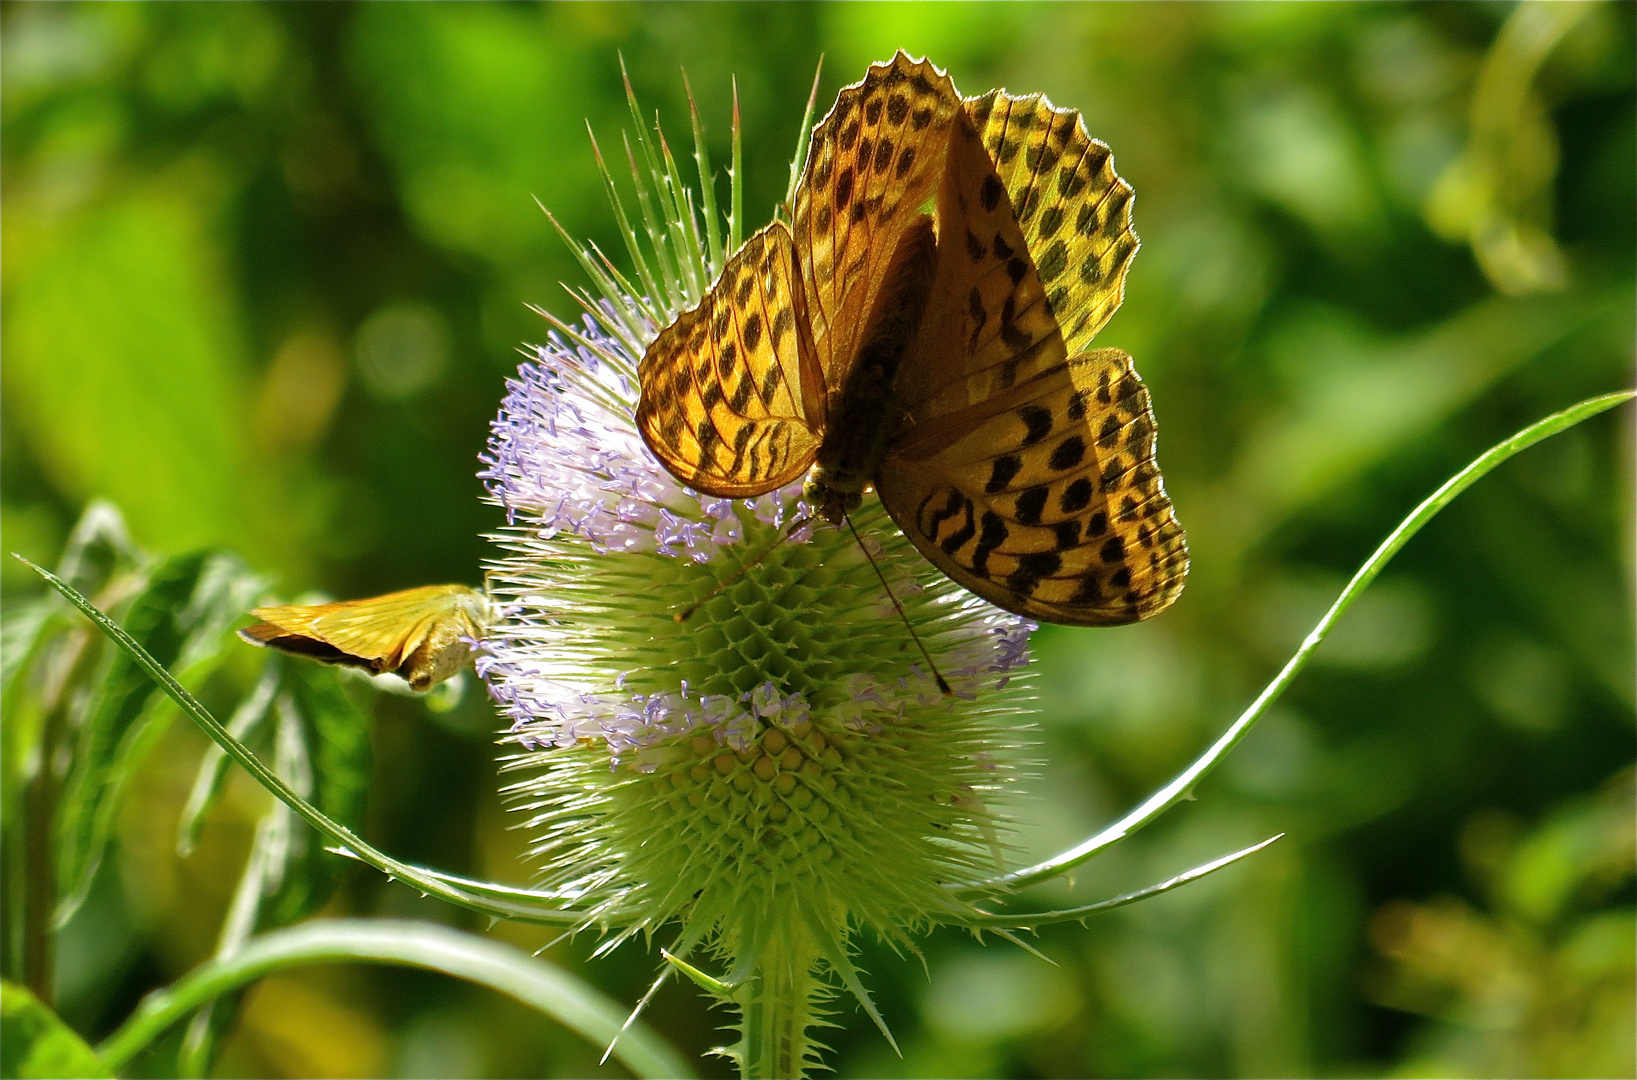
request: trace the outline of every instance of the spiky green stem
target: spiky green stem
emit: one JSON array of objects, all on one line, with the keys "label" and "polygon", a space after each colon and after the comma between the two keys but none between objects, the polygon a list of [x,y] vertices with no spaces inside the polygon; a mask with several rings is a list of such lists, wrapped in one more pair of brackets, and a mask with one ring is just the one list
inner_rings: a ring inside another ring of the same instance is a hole
[{"label": "spiky green stem", "polygon": [[825,989],[814,974],[820,954],[809,935],[796,920],[779,919],[780,932],[764,943],[760,961],[741,1000],[741,1042],[733,1049],[744,1080],[771,1080],[804,1076],[812,1048],[807,1035],[818,1018],[816,1006]]}]

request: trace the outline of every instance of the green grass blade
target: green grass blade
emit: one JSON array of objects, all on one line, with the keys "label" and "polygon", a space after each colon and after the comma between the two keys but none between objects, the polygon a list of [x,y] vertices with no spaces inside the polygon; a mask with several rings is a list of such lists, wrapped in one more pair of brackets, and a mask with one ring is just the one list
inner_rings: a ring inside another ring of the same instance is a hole
[{"label": "green grass blade", "polygon": [[[55,828],[58,882],[63,892],[53,921],[60,927],[82,903],[89,890],[112,833],[124,786],[173,717],[146,675],[123,656],[116,656],[98,685],[75,750],[73,766],[58,802]],[[201,681],[224,660],[228,627],[255,601],[265,584],[233,556],[207,550],[176,556],[157,566],[126,617],[134,635],[192,681]]]},{"label": "green grass blade", "polygon": [[714,281],[720,274],[725,262],[721,231],[714,186],[714,173],[710,164],[703,123],[691,87],[684,69],[683,80],[689,106],[695,149],[695,161],[699,177],[702,207],[704,215],[709,258],[706,281]]},{"label": "green grass blade", "polygon": [[[192,854],[204,816],[214,805],[222,789],[229,761],[221,747],[210,742],[196,772],[194,784],[178,822],[176,849],[178,855],[185,857]],[[281,666],[270,657],[251,694],[238,705],[227,724],[227,731],[241,741],[247,739],[268,714],[278,689]]]},{"label": "green grass blade", "polygon": [[506,902],[474,895],[381,853],[307,803],[240,741],[232,736],[175,678],[120,627],[76,590],[51,573],[18,555],[14,555],[83,612],[197,724],[241,767],[329,841],[361,861],[432,896],[496,917],[560,925],[577,925],[583,920],[580,913],[528,904]]},{"label": "green grass blade", "polygon": [[[216,998],[272,973],[312,963],[378,963],[416,967],[464,979],[508,995],[554,1019],[599,1046],[619,1032],[625,1013],[616,1003],[559,968],[508,944],[430,923],[381,919],[331,919],[315,921],[256,937],[234,955],[205,962],[169,988],[149,995],[125,1023],[97,1048],[108,1067],[119,1072],[177,1021]],[[635,1024],[623,1034],[615,1054],[627,1068],[640,1077],[686,1077],[694,1075],[687,1060],[645,1025]]]},{"label": "green grass blade", "polygon": [[[622,292],[619,285],[604,269],[592,255],[594,249],[575,240],[545,207],[537,199],[537,204],[572,252],[597,289],[609,302],[619,326],[614,328],[628,346],[641,341],[645,335],[639,317],[651,317],[652,310],[631,294]],[[600,320],[607,323],[609,319],[607,312],[599,307],[590,307]],[[645,348],[637,344],[632,355],[641,356]]]},{"label": "green grass blade", "polygon": [[[646,339],[649,327],[663,327],[659,320],[659,312],[643,299],[633,285],[617,268],[611,259],[593,242],[588,241],[585,246],[600,262],[609,279],[622,291],[620,299],[612,301],[615,309],[622,312],[633,336],[639,344]],[[639,348],[633,355],[640,357],[643,350]],[[599,318],[603,317],[599,311]]]},{"label": "green grass blade", "polygon": [[796,189],[806,163],[806,159],[810,146],[813,120],[822,71],[823,59],[821,54],[815,73],[809,98],[807,102],[798,136],[797,148],[791,164],[789,181],[784,202],[786,208],[793,210]]},{"label": "green grass blade", "polygon": [[[630,135],[624,136],[624,144],[637,195],[638,203],[650,244],[654,251],[655,262],[664,290],[658,298],[667,310],[666,323],[684,308],[685,295],[661,216],[655,210],[653,201],[632,148]],[[642,141],[639,133],[638,144]]]},{"label": "green grass blade", "polygon": [[1203,755],[1127,815],[1077,846],[1049,860],[996,878],[963,894],[997,888],[1020,888],[1048,880],[1086,861],[1147,824],[1190,794],[1195,785],[1248,733],[1299,674],[1336,623],[1401,548],[1445,506],[1484,475],[1528,447],[1637,396],[1637,392],[1623,391],[1592,398],[1534,423],[1485,452],[1442,485],[1403,520],[1364,563],[1286,665],[1253,702]]},{"label": "green grass blade", "polygon": [[732,119],[732,156],[730,179],[729,249],[736,252],[743,242],[743,166],[741,136],[741,120],[736,77],[732,85],[733,108]]}]

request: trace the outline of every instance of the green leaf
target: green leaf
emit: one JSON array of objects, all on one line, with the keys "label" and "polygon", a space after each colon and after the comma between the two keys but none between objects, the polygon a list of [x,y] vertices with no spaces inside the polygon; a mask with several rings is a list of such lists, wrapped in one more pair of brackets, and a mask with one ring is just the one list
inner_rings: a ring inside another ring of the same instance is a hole
[{"label": "green leaf", "polygon": [[0,1078],[20,1078],[111,1077],[113,1073],[95,1052],[51,1010],[26,989],[8,981],[0,982]]},{"label": "green leaf", "polygon": [[[99,1047],[104,1060],[118,1070],[178,1021],[219,995],[246,985],[270,973],[309,963],[330,962],[372,962],[414,966],[462,978],[506,994],[551,1017],[599,1046],[618,1035],[625,1012],[599,992],[553,965],[506,944],[433,924],[383,919],[317,920],[254,938],[239,953],[201,965],[169,989],[148,996],[124,1025]],[[632,1072],[645,1077],[680,1077],[694,1075],[685,1059],[644,1025],[635,1023],[625,1030],[614,1053]]]},{"label": "green leaf", "polygon": [[[211,743],[202,757],[189,798],[178,821],[177,853],[184,857],[191,854],[204,816],[215,803],[224,783],[229,760],[220,745]],[[276,653],[269,652],[262,673],[251,693],[237,707],[227,725],[227,732],[241,741],[249,741],[268,714],[279,688],[280,678],[284,668]]]},{"label": "green leaf", "polygon": [[[307,798],[330,819],[354,831],[363,826],[371,762],[368,718],[346,697],[335,669],[304,663],[290,663],[284,677],[288,690],[279,700],[282,717],[297,725],[309,776]],[[283,866],[277,869],[282,878],[278,892],[266,903],[260,926],[286,926],[308,915],[326,901],[350,864],[324,849],[318,836],[302,823],[294,823]]]},{"label": "green leaf", "polygon": [[1073,908],[1042,912],[993,914],[981,913],[961,920],[961,925],[976,928],[1036,928],[1043,925],[1069,921],[1084,921],[1091,916],[1133,904],[1193,882],[1235,863],[1269,846],[1286,835],[1280,833],[1256,844],[1218,858],[1151,886],[1102,901]]},{"label": "green leaf", "polygon": [[4,333],[4,386],[8,419],[55,490],[74,502],[100,492],[115,498],[143,538],[173,552],[231,537],[270,550],[283,548],[294,522],[273,512],[266,462],[249,452],[246,374],[230,274],[222,274],[213,218],[211,182],[197,179],[206,174],[180,169],[159,183],[117,185],[82,209],[39,219],[33,241],[15,249],[27,258],[12,260]]},{"label": "green leaf", "polygon": [[[367,719],[344,693],[335,670],[270,654],[255,689],[230,720],[229,730],[242,739],[269,716],[275,715],[275,769],[292,788],[318,805],[332,819],[357,829],[364,818],[370,759]],[[312,913],[327,901],[350,864],[322,846],[321,839],[284,804],[274,800],[257,826],[251,849],[217,942],[216,957],[223,960],[241,950],[255,930],[289,925]],[[190,1024],[178,1056],[178,1071],[185,1076],[207,1076],[216,1036],[233,1022],[238,999],[232,995],[207,1005]],[[191,847],[200,818],[219,792],[228,758],[214,743],[201,766],[180,827],[179,848]]]},{"label": "green leaf", "polygon": [[[55,646],[61,633],[72,625],[61,597],[48,592],[38,599],[9,605],[0,624],[0,714],[5,717],[3,782],[8,813],[39,758],[44,712],[55,706],[28,694],[31,672],[37,671],[37,660]],[[99,593],[128,575],[139,574],[145,557],[131,544],[122,516],[112,504],[98,499],[89,504],[70,534],[59,564],[59,574],[84,592]],[[113,592],[123,592],[123,582],[113,585]],[[60,701],[66,691],[59,690],[56,697]]]},{"label": "green leaf", "polygon": [[[150,710],[157,688],[130,656],[116,655],[85,718],[72,768],[59,803],[56,823],[58,878],[64,891],[54,918],[60,926],[84,900],[105,848],[123,786],[168,721],[168,714]],[[126,618],[130,634],[165,664],[177,666],[189,680],[203,678],[219,658],[227,627],[246,609],[262,586],[235,557],[202,550],[170,559],[157,567]]]}]

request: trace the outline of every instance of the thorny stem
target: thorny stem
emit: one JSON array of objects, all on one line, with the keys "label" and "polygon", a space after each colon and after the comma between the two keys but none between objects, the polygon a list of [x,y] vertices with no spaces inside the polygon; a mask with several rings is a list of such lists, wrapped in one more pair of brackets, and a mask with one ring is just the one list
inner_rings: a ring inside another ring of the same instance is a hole
[{"label": "thorny stem", "polygon": [[736,1049],[743,1080],[776,1080],[803,1076],[811,1047],[807,1034],[816,1019],[814,1004],[823,987],[814,975],[820,954],[799,919],[778,920],[783,933],[767,939],[755,974],[741,1001],[741,1041]]}]

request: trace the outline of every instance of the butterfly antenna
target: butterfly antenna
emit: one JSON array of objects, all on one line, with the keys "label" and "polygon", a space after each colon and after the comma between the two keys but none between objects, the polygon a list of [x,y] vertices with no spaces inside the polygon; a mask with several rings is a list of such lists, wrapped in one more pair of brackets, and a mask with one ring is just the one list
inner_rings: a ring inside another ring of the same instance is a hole
[{"label": "butterfly antenna", "polygon": [[741,565],[728,577],[719,582],[711,592],[701,599],[690,604],[673,616],[676,622],[683,623],[701,607],[719,595],[743,576],[748,571],[761,563],[781,544],[802,527],[812,522],[814,515],[805,515],[795,521],[778,535],[772,542],[752,559]]},{"label": "butterfly antenna", "polygon": [[948,683],[938,671],[929,653],[906,614],[901,604],[894,594],[883,573],[848,515],[846,519],[849,529],[858,545],[865,555],[887,595],[916,645],[922,654],[939,690],[946,696],[952,696],[952,691]]}]

